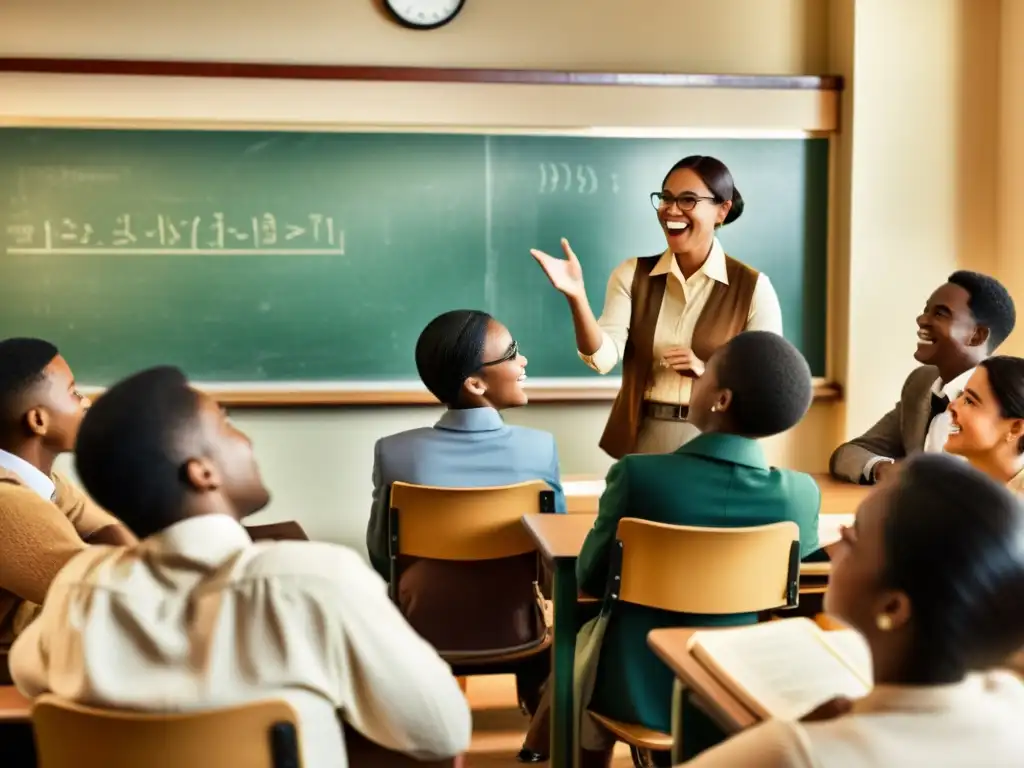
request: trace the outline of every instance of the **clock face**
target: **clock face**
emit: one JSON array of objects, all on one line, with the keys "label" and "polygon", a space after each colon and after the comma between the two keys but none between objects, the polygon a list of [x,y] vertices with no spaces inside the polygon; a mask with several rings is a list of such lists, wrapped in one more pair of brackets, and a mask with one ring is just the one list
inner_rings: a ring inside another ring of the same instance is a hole
[{"label": "clock face", "polygon": [[385,0],[385,6],[398,22],[405,26],[417,29],[432,29],[440,27],[454,19],[461,10],[466,0]]}]

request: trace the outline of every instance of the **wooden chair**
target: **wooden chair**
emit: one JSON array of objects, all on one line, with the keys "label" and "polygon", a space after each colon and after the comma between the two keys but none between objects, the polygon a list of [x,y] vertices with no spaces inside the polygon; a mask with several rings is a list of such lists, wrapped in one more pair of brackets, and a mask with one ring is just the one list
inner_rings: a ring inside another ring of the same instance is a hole
[{"label": "wooden chair", "polygon": [[[735,528],[703,528],[669,525],[625,517],[619,522],[608,599],[678,613],[725,615],[762,612],[774,609],[797,607],[799,591],[799,527],[790,521],[755,527]],[[617,739],[630,745],[636,766],[653,765],[653,758],[647,752],[666,752],[672,749],[673,739],[671,735],[589,712],[590,716]]]},{"label": "wooden chair", "polygon": [[[301,768],[296,715],[286,703],[277,701],[261,702],[223,710],[169,715],[103,710],[70,703],[48,694],[39,698],[33,706],[31,715],[38,745],[38,768],[219,768],[223,766],[245,766],[249,768]],[[345,742],[349,765],[382,768],[458,768],[463,764],[462,758],[425,762],[387,750],[368,740],[345,723]]]},{"label": "wooden chair", "polygon": [[99,709],[73,703],[52,695],[43,695],[33,703],[31,714],[40,768],[201,768],[236,765],[251,768],[301,768],[298,720],[294,710],[283,701],[265,701],[211,711],[165,714]]},{"label": "wooden chair", "polygon": [[[399,556],[466,562],[508,558],[536,551],[536,546],[521,522],[525,514],[554,513],[554,492],[541,480],[507,486],[478,488],[439,488],[396,482],[391,487],[389,522],[390,587],[392,598],[398,600]],[[457,677],[505,673],[547,651],[552,643],[549,630],[538,643],[526,648],[485,653],[441,653]]]}]

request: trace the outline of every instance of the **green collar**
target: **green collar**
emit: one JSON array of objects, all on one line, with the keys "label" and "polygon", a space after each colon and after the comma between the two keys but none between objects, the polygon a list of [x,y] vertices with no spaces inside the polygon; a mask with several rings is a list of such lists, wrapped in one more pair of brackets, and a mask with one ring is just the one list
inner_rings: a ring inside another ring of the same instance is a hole
[{"label": "green collar", "polygon": [[732,434],[711,433],[700,435],[678,449],[675,453],[701,456],[726,462],[744,465],[759,469],[769,469],[763,449],[757,440]]}]

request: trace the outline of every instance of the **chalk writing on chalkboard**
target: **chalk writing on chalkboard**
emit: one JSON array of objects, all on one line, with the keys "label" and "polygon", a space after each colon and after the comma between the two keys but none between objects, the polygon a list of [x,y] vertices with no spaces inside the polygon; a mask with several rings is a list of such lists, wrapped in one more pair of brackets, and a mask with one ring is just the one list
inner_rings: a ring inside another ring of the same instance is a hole
[{"label": "chalk writing on chalkboard", "polygon": [[542,162],[538,164],[539,176],[539,185],[538,194],[573,193],[584,195],[593,195],[597,193],[599,186],[598,176],[592,165],[577,165],[573,166],[565,162]]},{"label": "chalk writing on chalkboard", "polygon": [[228,218],[222,211],[206,215],[181,216],[160,214],[143,216],[127,213],[116,214],[107,222],[83,221],[65,217],[34,222],[12,223],[6,226],[6,253],[13,255],[108,255],[125,254],[148,255],[344,255],[344,231],[337,226],[334,217],[316,213],[288,219],[267,212],[241,219]]}]

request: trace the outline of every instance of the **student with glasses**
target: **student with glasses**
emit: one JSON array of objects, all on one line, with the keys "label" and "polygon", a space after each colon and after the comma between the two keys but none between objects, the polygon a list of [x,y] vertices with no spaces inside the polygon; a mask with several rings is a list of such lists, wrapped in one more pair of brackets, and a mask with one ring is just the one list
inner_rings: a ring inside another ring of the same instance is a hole
[{"label": "student with glasses", "polygon": [[[372,508],[367,534],[367,547],[375,570],[388,579],[388,510],[391,484],[398,482],[439,487],[491,487],[541,479],[555,491],[555,512],[565,512],[556,445],[551,433],[504,424],[500,411],[525,405],[528,399],[524,389],[527,361],[507,328],[488,314],[472,310],[454,310],[432,320],[418,338],[415,354],[417,368],[424,385],[447,409],[435,426],[410,430],[381,439],[375,446]],[[508,558],[467,563],[418,559],[399,561],[398,601],[403,613],[416,630],[438,649],[465,652],[524,647],[540,641],[544,633],[533,586],[537,576],[534,553]],[[539,698],[539,687],[547,673],[545,654],[517,677],[522,708],[532,712]]]},{"label": "student with glasses", "polygon": [[566,259],[553,257],[539,250],[531,251],[555,288],[566,296],[573,316],[578,352],[585,363],[600,373],[608,373],[622,360],[622,387],[614,405],[600,446],[615,459],[630,453],[670,453],[696,435],[698,430],[686,421],[692,380],[701,376],[712,352],[744,330],[762,330],[782,334],[782,317],[779,299],[767,276],[726,255],[714,232],[739,218],[745,205],[727,166],[714,157],[694,155],[678,161],[666,175],[661,190],[650,195],[668,246],[662,254],[626,260],[613,271],[607,287],[604,310],[597,320],[587,299],[581,264],[567,240],[561,242]]}]

